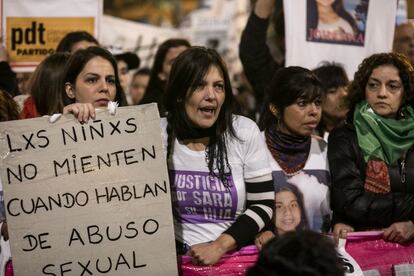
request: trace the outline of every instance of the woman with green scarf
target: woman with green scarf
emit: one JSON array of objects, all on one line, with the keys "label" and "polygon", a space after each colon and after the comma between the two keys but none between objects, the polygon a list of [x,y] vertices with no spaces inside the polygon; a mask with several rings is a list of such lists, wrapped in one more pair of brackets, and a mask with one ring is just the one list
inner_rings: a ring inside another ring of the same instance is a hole
[{"label": "woman with green scarf", "polygon": [[348,98],[350,106],[347,123],[330,134],[328,146],[328,157],[332,179],[331,204],[333,209],[334,235],[343,236],[347,232],[357,230],[380,229],[384,230],[384,239],[395,242],[404,243],[414,238],[414,114],[413,106],[414,90],[414,70],[406,56],[394,53],[382,53],[373,55],[365,59],[360,65],[349,88]]}]

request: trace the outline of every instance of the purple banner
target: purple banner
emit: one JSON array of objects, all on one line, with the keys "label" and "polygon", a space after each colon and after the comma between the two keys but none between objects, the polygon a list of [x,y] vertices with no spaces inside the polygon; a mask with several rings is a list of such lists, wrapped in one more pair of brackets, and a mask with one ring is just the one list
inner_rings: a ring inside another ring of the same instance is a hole
[{"label": "purple banner", "polygon": [[191,223],[195,224],[234,221],[237,207],[237,191],[232,176],[228,176],[228,180],[229,188],[225,188],[222,182],[216,177],[210,176],[208,172],[173,170],[169,170],[170,178],[172,198],[174,210],[174,214],[177,220],[184,223]]}]

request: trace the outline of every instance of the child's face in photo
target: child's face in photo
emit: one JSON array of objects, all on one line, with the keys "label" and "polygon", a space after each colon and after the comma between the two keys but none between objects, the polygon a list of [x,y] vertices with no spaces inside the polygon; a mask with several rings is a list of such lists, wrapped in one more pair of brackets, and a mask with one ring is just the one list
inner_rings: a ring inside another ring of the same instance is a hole
[{"label": "child's face in photo", "polygon": [[292,192],[288,191],[283,191],[276,193],[275,200],[276,198],[275,209],[275,225],[279,235],[290,231],[294,231],[300,223],[301,219],[301,213],[298,201],[296,197]]}]

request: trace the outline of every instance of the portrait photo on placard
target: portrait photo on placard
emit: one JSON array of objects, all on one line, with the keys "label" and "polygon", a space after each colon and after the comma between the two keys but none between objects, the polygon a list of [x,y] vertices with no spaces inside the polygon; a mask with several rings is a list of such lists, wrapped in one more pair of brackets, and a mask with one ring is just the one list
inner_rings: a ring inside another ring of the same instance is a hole
[{"label": "portrait photo on placard", "polygon": [[307,217],[305,210],[303,195],[301,191],[293,184],[285,182],[275,187],[275,205],[274,222],[275,230],[278,236],[291,231],[300,230],[305,230],[309,228]]},{"label": "portrait photo on placard", "polygon": [[307,0],[306,8],[307,12],[306,40],[310,42],[315,42],[335,44],[360,46],[364,46],[367,17],[369,5],[369,0]]}]

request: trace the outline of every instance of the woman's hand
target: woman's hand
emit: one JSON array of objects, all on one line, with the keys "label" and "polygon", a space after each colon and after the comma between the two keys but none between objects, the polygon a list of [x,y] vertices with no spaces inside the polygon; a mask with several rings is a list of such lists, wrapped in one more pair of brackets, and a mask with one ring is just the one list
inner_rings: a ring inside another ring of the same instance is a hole
[{"label": "woman's hand", "polygon": [[342,223],[336,223],[333,228],[333,236],[336,243],[338,243],[340,237],[346,239],[348,231],[349,232],[353,232],[354,230],[354,228],[349,225]]},{"label": "woman's hand", "polygon": [[65,106],[63,110],[63,114],[73,113],[72,114],[77,118],[80,123],[87,123],[90,118],[94,119],[95,117],[95,109],[92,104],[88,103],[76,103]]},{"label": "woman's hand", "polygon": [[275,236],[272,231],[265,231],[258,234],[255,239],[255,244],[260,251],[264,245],[270,240],[275,237]]},{"label": "woman's hand", "polygon": [[226,234],[221,234],[215,241],[211,242],[197,244],[192,246],[189,251],[188,255],[192,256],[194,266],[195,265],[212,265],[218,262],[223,255],[230,250],[236,248],[236,242],[231,236]]},{"label": "woman's hand", "polygon": [[384,236],[383,234],[384,239],[390,241],[400,243],[405,243],[411,240],[414,236],[414,223],[411,221],[406,221],[402,222],[398,222],[394,223],[384,230]]}]

